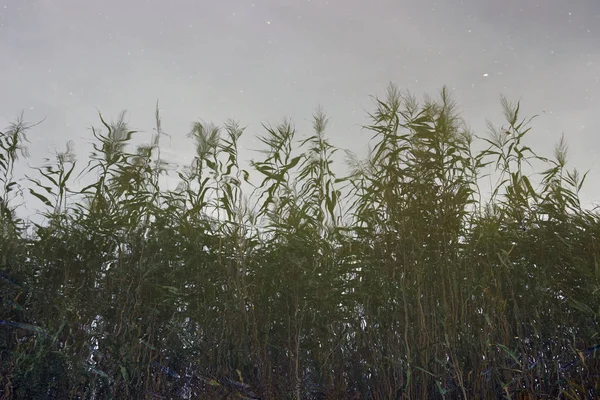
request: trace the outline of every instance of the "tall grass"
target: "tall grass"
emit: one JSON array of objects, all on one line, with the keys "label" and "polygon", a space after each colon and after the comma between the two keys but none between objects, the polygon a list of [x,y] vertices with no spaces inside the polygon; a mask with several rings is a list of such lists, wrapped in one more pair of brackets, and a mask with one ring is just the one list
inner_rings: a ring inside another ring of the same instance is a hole
[{"label": "tall grass", "polygon": [[[505,127],[482,139],[468,131],[447,91],[421,102],[391,84],[383,98],[377,98],[366,129],[374,144],[366,161],[348,152],[349,175],[337,177],[331,165],[337,150],[326,137],[328,119],[320,108],[313,115],[314,134],[299,142],[291,121],[264,127],[262,159],[251,160],[251,172],[240,167],[237,142],[245,130],[234,120],[220,126],[195,122],[188,135],[197,149],[192,163],[175,170],[180,183],[174,191],[161,189],[159,181],[170,169],[160,153],[161,121],[157,106],[155,130],[148,144],[132,148],[133,132],[122,115],[113,123],[101,117],[89,163],[80,169],[72,144],[29,174],[25,187],[13,175],[18,156],[26,156],[26,125],[21,118],[0,135],[0,260],[2,304],[0,311],[0,399],[86,398],[262,398],[266,399],[437,398],[590,398],[600,395],[598,325],[600,313],[599,214],[582,208],[578,195],[586,176],[567,168],[567,145],[561,138],[552,160],[538,155],[525,144],[531,121],[520,117],[520,106],[502,98]],[[21,195],[43,204],[45,222],[30,226],[14,212]],[[479,185],[490,166],[497,181],[487,199]],[[87,187],[75,189],[75,170],[93,180]],[[527,175],[525,164],[546,165],[541,174]],[[473,152],[475,139],[488,146],[483,151]]]}]

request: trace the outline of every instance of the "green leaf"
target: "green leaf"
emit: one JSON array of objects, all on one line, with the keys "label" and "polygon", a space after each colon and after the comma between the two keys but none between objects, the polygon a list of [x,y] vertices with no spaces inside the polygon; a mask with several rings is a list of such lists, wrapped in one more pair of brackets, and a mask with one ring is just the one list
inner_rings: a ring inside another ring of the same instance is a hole
[{"label": "green leaf", "polygon": [[127,382],[128,382],[128,375],[127,370],[125,366],[121,365],[120,368],[121,375],[124,381]]},{"label": "green leaf", "polygon": [[29,189],[30,193],[41,201],[46,205],[50,207],[52,207],[53,206],[51,202],[44,196],[36,192],[33,189]]},{"label": "green leaf", "polygon": [[12,190],[15,185],[17,185],[17,182],[10,182],[6,187],[6,192],[8,193]]}]

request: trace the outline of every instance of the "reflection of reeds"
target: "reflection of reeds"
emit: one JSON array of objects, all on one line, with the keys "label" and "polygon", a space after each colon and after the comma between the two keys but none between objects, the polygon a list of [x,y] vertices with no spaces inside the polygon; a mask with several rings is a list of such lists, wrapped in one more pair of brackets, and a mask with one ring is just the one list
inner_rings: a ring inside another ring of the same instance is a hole
[{"label": "reflection of reeds", "polygon": [[[560,140],[552,160],[539,156],[526,144],[531,121],[520,117],[520,105],[501,99],[506,121],[500,130],[490,123],[491,136],[478,139],[488,147],[476,154],[472,148],[476,137],[467,130],[446,90],[422,103],[391,85],[383,99],[377,99],[366,130],[373,134],[372,148],[366,161],[348,153],[352,173],[340,179],[332,168],[338,151],[324,135],[329,122],[321,108],[313,116],[314,133],[298,143],[292,122],[264,126],[262,158],[251,161],[252,174],[238,160],[238,142],[244,130],[234,120],[219,126],[197,122],[190,128],[196,154],[191,164],[177,170],[160,157],[160,140],[164,135],[157,110],[155,131],[148,143],[130,148],[137,133],[129,128],[122,113],[114,123],[101,118],[102,129],[93,128],[94,150],[81,175],[90,181],[77,190],[72,187],[77,163],[72,144],[36,170],[22,189],[13,173],[28,127],[20,120],[0,136],[0,286],[2,301],[0,340],[0,398],[214,398],[232,396],[251,398],[494,398],[593,397],[598,395],[599,241],[599,215],[581,208],[578,194],[586,175],[566,168],[566,141]],[[24,189],[44,206],[45,221],[29,233],[12,206]],[[180,179],[176,191],[164,190],[159,183],[168,171]],[[494,182],[487,197],[478,186],[490,166]],[[540,175],[527,174],[529,165],[546,165]]]},{"label": "reflection of reeds", "polygon": [[156,367],[162,372],[166,374],[171,377],[176,378],[174,379],[179,379],[181,378],[180,375],[166,367],[159,363],[155,361],[151,364]]},{"label": "reflection of reeds", "polygon": [[46,338],[51,338],[51,336],[49,335],[41,328],[33,325],[22,323],[10,321],[0,320],[0,325],[22,329],[35,333]]}]

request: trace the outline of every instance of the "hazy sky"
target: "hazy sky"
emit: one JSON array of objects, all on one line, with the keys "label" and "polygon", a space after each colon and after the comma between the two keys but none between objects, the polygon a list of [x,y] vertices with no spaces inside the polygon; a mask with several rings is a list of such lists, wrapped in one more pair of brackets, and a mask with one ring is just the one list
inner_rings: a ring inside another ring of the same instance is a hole
[{"label": "hazy sky", "polygon": [[[257,148],[252,136],[262,133],[261,122],[277,123],[290,116],[298,128],[298,138],[310,132],[311,114],[321,104],[331,120],[328,133],[335,145],[364,154],[369,135],[358,126],[368,123],[365,111],[373,110],[371,95],[381,95],[390,81],[420,97],[425,93],[433,94],[446,84],[459,104],[463,115],[477,135],[486,135],[485,119],[502,124],[500,93],[521,103],[524,117],[538,113],[529,141],[542,155],[551,156],[554,145],[564,131],[569,144],[571,165],[583,170],[591,169],[583,199],[585,203],[600,202],[600,163],[596,162],[600,149],[600,0],[448,0],[444,1],[364,0],[103,0],[0,0],[0,131],[23,110],[27,121],[46,120],[30,132],[32,164],[38,165],[57,148],[62,151],[67,140],[75,140],[78,158],[87,162],[91,125],[98,126],[97,109],[113,120],[126,108],[131,127],[152,134],[155,101],[160,101],[164,130],[172,136],[167,157],[183,163],[194,153],[186,136],[192,122],[199,119],[220,124],[232,116],[248,127],[242,147]],[[242,157],[248,159],[254,155],[248,151]]]}]

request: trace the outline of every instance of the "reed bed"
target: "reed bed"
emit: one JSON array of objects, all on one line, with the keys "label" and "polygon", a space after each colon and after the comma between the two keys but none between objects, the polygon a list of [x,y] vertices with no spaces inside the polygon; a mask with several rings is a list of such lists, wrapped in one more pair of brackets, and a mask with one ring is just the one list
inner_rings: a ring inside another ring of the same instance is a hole
[{"label": "reed bed", "polygon": [[[65,150],[28,171],[25,180],[16,179],[15,166],[27,157],[27,125],[21,117],[0,134],[0,399],[474,399],[597,398],[600,394],[599,330],[600,302],[600,215],[582,207],[578,196],[586,175],[567,167],[567,143],[561,139],[552,158],[542,157],[526,144],[532,120],[520,116],[520,105],[501,98],[505,120],[491,125],[489,134],[480,138],[469,131],[446,90],[420,101],[391,84],[383,97],[376,97],[365,129],[373,145],[366,160],[347,152],[347,174],[337,176],[332,166],[342,153],[326,137],[328,118],[320,108],[313,114],[314,132],[301,142],[291,121],[265,127],[260,139],[264,152],[244,170],[238,157],[238,140],[245,130],[233,120],[219,126],[196,121],[188,134],[197,151],[190,165],[172,166],[161,157],[162,126],[157,106],[156,127],[148,144],[135,146],[123,113],[112,123],[100,116],[99,127],[93,129],[94,149],[86,163],[78,162],[70,142]],[[23,198],[40,203],[44,222],[33,223],[18,216]],[[159,183],[166,174],[179,180],[176,190],[165,190]],[[487,175],[494,183],[491,189],[480,186]],[[92,183],[78,188],[79,175]],[[534,164],[541,172],[528,172]]]}]

